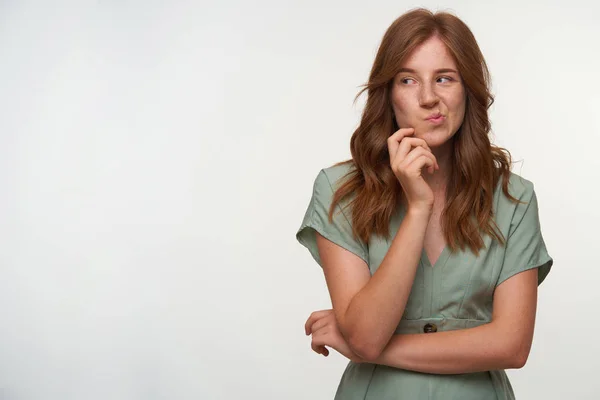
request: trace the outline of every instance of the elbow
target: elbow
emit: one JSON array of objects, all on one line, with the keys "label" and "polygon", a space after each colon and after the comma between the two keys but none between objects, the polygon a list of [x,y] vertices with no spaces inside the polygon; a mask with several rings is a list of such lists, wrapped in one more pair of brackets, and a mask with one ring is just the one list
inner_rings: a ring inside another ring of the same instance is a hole
[{"label": "elbow", "polygon": [[338,323],[340,332],[353,353],[366,362],[373,363],[380,357],[388,343],[390,337],[386,339],[379,334],[379,335],[370,328],[366,328],[359,323],[352,323],[345,319],[340,323]]},{"label": "elbow", "polygon": [[377,349],[372,346],[365,346],[357,348],[356,347],[355,354],[356,354],[362,359],[367,362],[371,363],[375,363],[375,362],[379,357],[381,355],[381,351]]},{"label": "elbow", "polygon": [[524,367],[526,364],[528,357],[528,352],[518,352],[512,356],[510,362],[510,368],[516,369],[520,369]]},{"label": "elbow", "polygon": [[362,339],[355,336],[349,337],[348,343],[353,352],[362,359],[368,362],[373,362],[379,358],[383,350],[383,347],[372,341],[372,338],[366,339]]},{"label": "elbow", "polygon": [[530,350],[530,345],[521,345],[517,346],[513,346],[508,353],[509,353],[508,362],[508,368],[515,369],[520,369],[525,366],[529,356]]}]

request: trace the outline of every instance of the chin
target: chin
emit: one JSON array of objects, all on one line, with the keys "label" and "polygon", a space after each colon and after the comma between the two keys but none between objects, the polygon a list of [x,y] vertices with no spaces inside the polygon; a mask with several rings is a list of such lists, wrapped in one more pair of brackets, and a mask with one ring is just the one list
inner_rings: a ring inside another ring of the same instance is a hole
[{"label": "chin", "polygon": [[438,132],[432,131],[434,132],[427,132],[421,135],[418,135],[418,137],[426,141],[427,145],[430,147],[439,147],[443,145],[449,141],[451,137],[445,132]]}]

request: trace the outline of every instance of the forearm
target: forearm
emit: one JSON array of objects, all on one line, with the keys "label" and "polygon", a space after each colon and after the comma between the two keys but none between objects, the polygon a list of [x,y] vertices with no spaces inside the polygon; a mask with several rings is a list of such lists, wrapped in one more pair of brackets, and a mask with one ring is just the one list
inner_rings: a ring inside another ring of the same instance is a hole
[{"label": "forearm", "polygon": [[378,358],[367,361],[377,364],[426,373],[443,374],[458,374],[520,367],[509,337],[496,323],[492,322],[484,325],[472,328],[450,331],[422,334],[394,335]]},{"label": "forearm", "polygon": [[360,355],[375,356],[381,352],[394,332],[401,318],[412,287],[423,246],[424,238],[430,214],[426,212],[415,211],[407,213],[392,242],[388,251],[377,270],[362,289],[356,294],[350,303],[344,315],[344,319],[341,323],[343,333],[351,347]]}]

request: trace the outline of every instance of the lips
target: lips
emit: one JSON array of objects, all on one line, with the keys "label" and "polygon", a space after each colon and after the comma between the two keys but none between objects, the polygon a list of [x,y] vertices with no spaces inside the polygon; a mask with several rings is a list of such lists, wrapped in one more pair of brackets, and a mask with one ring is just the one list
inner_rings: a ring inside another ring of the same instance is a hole
[{"label": "lips", "polygon": [[429,124],[437,125],[441,125],[443,124],[445,120],[445,116],[444,115],[440,113],[436,113],[429,116],[426,120]]},{"label": "lips", "polygon": [[443,114],[442,114],[438,112],[439,113],[435,113],[430,115],[425,119],[428,120],[432,120],[432,119],[434,120],[439,118],[443,116]]}]

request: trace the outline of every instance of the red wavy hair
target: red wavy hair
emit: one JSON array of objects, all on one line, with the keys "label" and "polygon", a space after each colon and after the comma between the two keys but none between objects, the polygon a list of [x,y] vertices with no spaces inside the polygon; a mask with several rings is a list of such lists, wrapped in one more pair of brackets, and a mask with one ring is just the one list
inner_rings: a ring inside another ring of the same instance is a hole
[{"label": "red wavy hair", "polygon": [[477,255],[484,244],[482,233],[490,235],[504,245],[505,240],[493,219],[493,192],[499,178],[503,178],[502,191],[512,202],[519,202],[507,192],[512,161],[510,151],[490,144],[489,134],[491,127],[487,111],[494,101],[490,89],[490,76],[486,63],[474,36],[468,26],[456,16],[446,12],[432,12],[423,8],[416,8],[402,15],[394,21],[384,34],[373,64],[368,81],[357,95],[354,101],[366,90],[368,96],[359,126],[352,135],[350,145],[352,158],[334,165],[350,163],[354,166],[346,176],[343,183],[335,192],[329,213],[330,221],[333,215],[335,205],[347,196],[354,195],[350,203],[354,235],[367,243],[372,234],[389,236],[389,221],[399,203],[402,189],[390,166],[386,139],[398,129],[390,100],[391,86],[403,62],[415,48],[435,34],[442,40],[455,60],[466,91],[466,105],[463,123],[453,137],[452,166],[446,191],[446,203],[441,216],[441,223],[447,245],[452,252],[467,247]]}]

